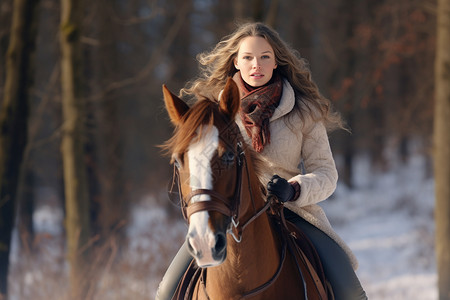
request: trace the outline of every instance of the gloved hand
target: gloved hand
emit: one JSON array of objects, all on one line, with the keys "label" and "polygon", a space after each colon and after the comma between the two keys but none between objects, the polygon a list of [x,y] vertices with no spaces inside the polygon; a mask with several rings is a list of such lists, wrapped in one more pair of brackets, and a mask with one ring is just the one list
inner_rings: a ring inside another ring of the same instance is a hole
[{"label": "gloved hand", "polygon": [[273,175],[270,181],[268,182],[267,187],[268,193],[268,197],[273,196],[275,196],[280,202],[284,203],[293,200],[295,194],[295,190],[293,186],[285,179],[280,177],[277,175]]}]

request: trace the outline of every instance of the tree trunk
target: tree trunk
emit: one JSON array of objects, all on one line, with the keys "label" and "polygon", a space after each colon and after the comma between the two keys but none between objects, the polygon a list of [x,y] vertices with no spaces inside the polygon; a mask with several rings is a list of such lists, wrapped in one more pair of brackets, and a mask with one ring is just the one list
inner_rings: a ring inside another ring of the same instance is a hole
[{"label": "tree trunk", "polygon": [[66,219],[67,249],[70,268],[70,287],[72,299],[84,299],[88,289],[85,275],[88,259],[88,252],[86,248],[90,235],[88,189],[83,138],[85,134],[84,126],[85,110],[85,100],[83,96],[84,87],[82,69],[81,45],[80,41],[83,12],[83,1],[77,0],[61,0],[61,24],[60,35],[61,55],[62,112],[63,116],[63,129],[61,149],[64,179],[66,212]]},{"label": "tree trunk", "polygon": [[27,140],[27,132],[29,105],[28,94],[32,81],[32,52],[34,52],[36,35],[36,14],[38,1],[28,0],[15,0],[13,4],[13,11],[10,41],[6,61],[6,77],[4,97],[0,114],[0,297],[7,294],[7,280],[9,265],[9,257],[11,241],[11,235],[14,223],[16,196],[19,178],[19,172],[23,159],[23,155]]},{"label": "tree trunk", "polygon": [[[121,134],[121,129],[123,125],[120,121],[122,111],[120,110],[118,98],[123,97],[120,90],[113,93],[107,93],[99,100],[90,101],[87,105],[94,127],[89,133],[89,149],[87,153],[91,161],[88,171],[88,177],[91,184],[90,189],[91,206],[90,213],[92,222],[90,228],[100,235],[103,241],[113,233],[117,234],[117,226],[127,215],[128,208],[124,185],[123,168],[124,159],[123,154],[123,143],[124,139]],[[102,90],[102,82],[114,82],[125,68],[122,64],[129,63],[123,61],[118,50],[117,36],[124,35],[122,26],[111,16],[110,11],[120,10],[116,1],[103,0],[99,2],[105,9],[100,12],[97,18],[98,38],[99,46],[93,51],[90,57],[93,77],[91,81],[98,90]]]},{"label": "tree trunk", "polygon": [[434,131],[434,143],[435,195],[436,199],[435,208],[436,230],[436,250],[438,274],[439,300],[450,299],[450,133],[450,24],[450,2],[447,0],[438,0],[437,11],[437,37],[435,67],[435,108]]},{"label": "tree trunk", "polygon": [[[343,170],[339,172],[343,181],[349,188],[353,188],[354,184],[353,179],[353,164],[355,153],[355,136],[345,132],[341,132],[341,138],[343,158]],[[343,19],[345,23],[345,30],[343,33],[344,37],[343,40],[351,40],[354,36],[354,29],[358,21],[359,14],[357,2],[356,0],[346,0],[342,5],[341,10],[343,13]],[[346,99],[342,113],[347,123],[348,127],[352,130],[356,129],[354,126],[356,122],[355,118],[357,106],[356,104],[358,97],[356,87],[353,85],[348,88],[345,97]],[[357,56],[354,49],[348,47],[342,58],[342,74],[338,77],[342,81],[348,78],[352,78],[353,79],[357,65]]]}]

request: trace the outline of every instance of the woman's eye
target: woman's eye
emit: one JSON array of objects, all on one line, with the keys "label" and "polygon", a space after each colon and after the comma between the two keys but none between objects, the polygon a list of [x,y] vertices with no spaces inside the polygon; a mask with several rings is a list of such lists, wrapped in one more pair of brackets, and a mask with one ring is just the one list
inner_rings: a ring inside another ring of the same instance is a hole
[{"label": "woman's eye", "polygon": [[244,56],[243,59],[246,60],[251,60],[251,57],[249,56]]},{"label": "woman's eye", "polygon": [[271,57],[267,55],[265,55],[260,58],[264,59],[268,59]]}]

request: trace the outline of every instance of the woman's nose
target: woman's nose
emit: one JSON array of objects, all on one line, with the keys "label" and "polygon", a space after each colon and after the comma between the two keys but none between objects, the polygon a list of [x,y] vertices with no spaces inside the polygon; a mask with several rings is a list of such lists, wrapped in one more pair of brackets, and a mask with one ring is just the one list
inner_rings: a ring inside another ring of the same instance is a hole
[{"label": "woman's nose", "polygon": [[253,62],[253,68],[255,69],[259,69],[261,68],[259,60],[255,58]]}]

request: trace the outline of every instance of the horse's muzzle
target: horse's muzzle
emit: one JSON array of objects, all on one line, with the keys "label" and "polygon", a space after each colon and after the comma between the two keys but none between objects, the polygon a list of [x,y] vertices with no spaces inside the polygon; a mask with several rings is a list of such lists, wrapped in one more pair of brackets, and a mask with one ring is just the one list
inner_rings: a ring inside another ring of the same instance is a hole
[{"label": "horse's muzzle", "polygon": [[198,266],[203,268],[220,265],[226,258],[226,246],[227,248],[226,233],[219,232],[214,235],[214,242],[212,243],[205,242],[201,237],[188,235],[186,238],[188,249],[190,253],[196,260]]}]

